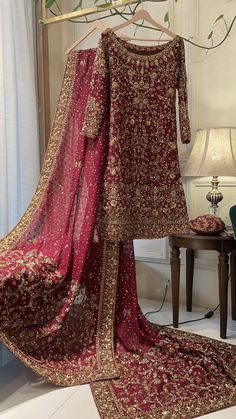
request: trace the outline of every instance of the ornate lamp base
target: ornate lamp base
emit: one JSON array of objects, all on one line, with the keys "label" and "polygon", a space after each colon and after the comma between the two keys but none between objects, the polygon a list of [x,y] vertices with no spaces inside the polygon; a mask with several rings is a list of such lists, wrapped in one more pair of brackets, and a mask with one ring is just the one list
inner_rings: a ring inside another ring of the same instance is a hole
[{"label": "ornate lamp base", "polygon": [[218,182],[218,176],[213,176],[211,183],[212,183],[212,187],[211,191],[207,193],[206,198],[211,204],[210,206],[210,210],[212,214],[216,215],[218,211],[219,207],[218,208],[218,203],[223,200],[223,196],[221,192],[218,189],[219,180]]}]

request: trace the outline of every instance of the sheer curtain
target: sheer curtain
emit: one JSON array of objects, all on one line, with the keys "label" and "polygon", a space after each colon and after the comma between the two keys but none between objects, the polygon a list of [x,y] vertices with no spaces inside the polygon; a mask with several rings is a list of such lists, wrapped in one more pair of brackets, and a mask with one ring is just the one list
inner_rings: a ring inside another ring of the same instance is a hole
[{"label": "sheer curtain", "polygon": [[[37,102],[35,72],[33,31],[34,25],[32,0],[0,0],[0,7],[0,237],[4,236],[16,224],[26,208],[34,192],[39,174],[39,147],[37,113]],[[0,366],[9,360],[8,352],[2,350],[0,345]]]},{"label": "sheer curtain", "polygon": [[33,2],[28,0],[0,0],[0,7],[0,237],[6,234],[17,222],[26,208],[34,192],[39,174],[39,148],[37,114],[37,105],[35,75],[33,30],[34,23],[32,10]]}]

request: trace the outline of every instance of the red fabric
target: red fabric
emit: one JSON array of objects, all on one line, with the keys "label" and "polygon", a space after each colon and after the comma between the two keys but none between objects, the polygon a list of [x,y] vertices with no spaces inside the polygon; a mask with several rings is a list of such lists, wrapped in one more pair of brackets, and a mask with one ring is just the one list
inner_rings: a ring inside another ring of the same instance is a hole
[{"label": "red fabric", "polygon": [[188,114],[184,44],[182,39],[178,37],[166,44],[150,47],[132,45],[116,36],[111,30],[102,34],[97,52],[92,81],[85,118],[84,131],[89,138],[97,138],[105,113],[109,110],[109,143],[108,156],[103,185],[99,225],[102,237],[108,240],[153,239],[175,234],[183,234],[189,232],[187,211],[178,158],[176,108],[176,94],[178,90],[180,131],[182,143],[189,142],[191,135]]},{"label": "red fabric", "polygon": [[198,234],[208,235],[215,234],[219,233],[225,230],[225,225],[221,218],[210,214],[206,214],[189,221],[189,225],[190,229]]},{"label": "red fabric", "polygon": [[107,242],[101,239],[97,227],[104,170],[106,166],[108,140],[107,136],[106,117],[99,136],[95,142],[82,137],[81,131],[95,54],[95,50],[70,54],[66,70],[54,125],[38,189],[28,211],[19,224],[0,244],[0,339],[14,354],[43,378],[56,385],[69,385],[91,382],[94,396],[101,415],[105,418],[157,418],[168,417],[189,418],[236,403],[235,372],[235,349],[229,345],[192,335],[179,333],[166,328],[154,327],[148,323],[139,309],[137,299],[133,242]]},{"label": "red fabric", "polygon": [[[48,367],[57,365],[63,371],[67,369],[67,356],[80,356],[89,339],[92,343],[95,331],[100,289],[102,256],[103,247],[94,236],[94,232],[106,154],[107,140],[105,123],[96,143],[85,140],[81,130],[92,71],[95,51],[91,50],[71,57],[68,63],[51,139],[56,135],[57,147],[55,155],[50,155],[50,143],[41,177],[42,184],[48,169],[48,160],[53,159],[53,164],[46,185],[39,184],[39,191],[43,189],[42,198],[31,221],[23,233],[10,249],[3,253],[0,258],[0,297],[1,301],[0,312],[0,330],[19,349],[26,354],[24,361],[28,362],[27,356],[33,357],[37,366],[37,362],[46,362]],[[63,114],[63,124],[58,122],[64,100],[68,100],[68,110],[66,118]],[[75,76],[69,92],[65,92],[69,77]],[[89,318],[83,315],[78,319],[81,310],[91,310]],[[93,282],[89,278],[91,266],[93,267]],[[97,264],[93,262],[95,248],[96,258]],[[68,343],[68,332],[73,336]],[[29,256],[33,251],[34,256],[29,261]],[[88,352],[95,353],[94,349],[89,348]],[[94,300],[91,308],[91,293]],[[75,66],[71,72],[72,61]],[[74,304],[76,296],[79,302]],[[89,254],[92,259],[88,261]],[[20,257],[16,257],[18,251]],[[31,266],[32,260],[35,266]],[[53,268],[55,272],[52,278]],[[14,277],[19,278],[15,282]],[[51,358],[51,364],[47,359]]]}]

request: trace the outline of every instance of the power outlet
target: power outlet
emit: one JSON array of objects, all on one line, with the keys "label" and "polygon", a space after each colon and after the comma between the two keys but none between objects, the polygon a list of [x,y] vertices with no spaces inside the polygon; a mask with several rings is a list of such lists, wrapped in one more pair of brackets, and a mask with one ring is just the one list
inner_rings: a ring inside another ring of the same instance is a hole
[{"label": "power outlet", "polygon": [[165,284],[166,286],[170,286],[171,284],[171,280],[168,278],[165,279]]}]

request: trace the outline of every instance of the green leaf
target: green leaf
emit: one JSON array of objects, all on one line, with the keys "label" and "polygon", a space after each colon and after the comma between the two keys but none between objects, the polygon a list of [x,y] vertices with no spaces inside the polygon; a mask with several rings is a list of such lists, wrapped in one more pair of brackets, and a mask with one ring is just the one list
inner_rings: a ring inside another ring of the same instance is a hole
[{"label": "green leaf", "polygon": [[215,23],[224,18],[224,15],[222,14],[218,16],[214,23]]},{"label": "green leaf", "polygon": [[48,8],[50,8],[53,4],[55,1],[56,0],[47,0],[46,3],[45,7]]},{"label": "green leaf", "polygon": [[[102,9],[107,7],[108,3],[103,3],[105,4],[99,4],[96,6],[100,8],[98,9]],[[95,0],[93,1],[96,1],[96,3],[100,0],[97,0],[98,1]]]},{"label": "green leaf", "polygon": [[169,14],[167,11],[164,17],[164,22],[169,22]]},{"label": "green leaf", "polygon": [[208,36],[207,39],[211,39],[213,35],[213,31],[211,31]]}]

